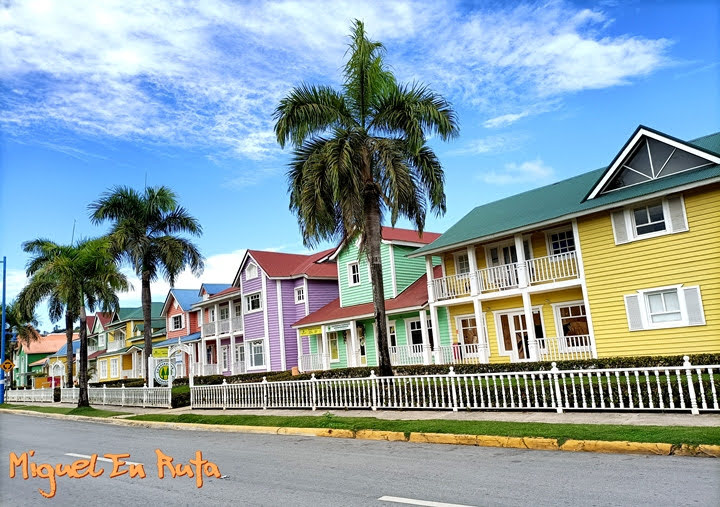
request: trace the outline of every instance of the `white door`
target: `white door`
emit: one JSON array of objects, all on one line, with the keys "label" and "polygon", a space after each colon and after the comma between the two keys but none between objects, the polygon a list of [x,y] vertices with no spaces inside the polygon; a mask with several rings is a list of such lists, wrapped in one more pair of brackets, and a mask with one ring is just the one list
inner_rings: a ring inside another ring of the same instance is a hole
[{"label": "white door", "polygon": [[[501,337],[501,343],[505,353],[510,355],[512,361],[526,361],[530,360],[529,340],[525,315],[523,311],[503,313],[499,316]],[[539,310],[534,310],[533,315],[536,337],[541,344],[543,343],[544,333]]]},{"label": "white door", "polygon": [[482,321],[479,330],[474,315],[456,316],[456,327],[458,335],[458,342],[456,350],[454,350],[454,359],[459,360],[473,362],[485,361],[486,343],[484,324]]}]

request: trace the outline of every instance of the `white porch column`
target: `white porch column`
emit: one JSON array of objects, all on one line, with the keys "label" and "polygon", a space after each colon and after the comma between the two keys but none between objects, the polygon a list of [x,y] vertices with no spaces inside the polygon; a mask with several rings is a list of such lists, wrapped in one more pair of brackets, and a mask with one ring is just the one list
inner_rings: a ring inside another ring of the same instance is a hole
[{"label": "white porch column", "polygon": [[231,374],[233,374],[234,375],[238,373],[235,371],[235,364],[234,360],[235,354],[235,337],[233,333],[232,335],[232,329],[231,327],[230,348],[229,361]]},{"label": "white porch column", "polygon": [[423,364],[430,364],[431,360],[430,359],[431,350],[427,325],[427,317],[426,310],[422,310],[419,312],[421,327],[421,331],[423,350]]},{"label": "white porch column", "polygon": [[524,241],[521,234],[515,234],[514,240],[517,258],[517,267],[518,284],[520,288],[525,288],[528,284],[527,269],[524,246]]},{"label": "white porch column", "polygon": [[425,256],[426,266],[426,273],[428,290],[428,299],[429,303],[435,302],[434,283],[434,268],[432,264],[432,256]]},{"label": "white porch column", "polygon": [[297,350],[297,361],[298,369],[301,373],[302,371],[301,357],[303,352],[302,349],[302,338],[300,334],[300,330],[298,329],[296,330]]},{"label": "white porch column", "polygon": [[483,362],[488,363],[490,354],[489,347],[489,343],[486,341],[485,336],[483,322],[482,302],[478,299],[474,299],[473,301],[476,324],[476,329],[479,347],[481,347]]},{"label": "white porch column", "polygon": [[528,355],[530,360],[534,361],[538,361],[538,346],[535,331],[535,327],[530,295],[527,291],[523,291],[522,296],[524,312],[526,324],[528,340]]},{"label": "white porch column", "polygon": [[202,336],[200,342],[198,346],[200,348],[199,353],[200,357],[201,369],[200,375],[206,375],[207,353],[207,344],[204,336]]},{"label": "white porch column", "polygon": [[468,245],[467,248],[467,252],[469,264],[469,271],[470,281],[471,295],[477,295],[479,292],[479,287],[477,275],[478,268],[477,263],[475,247],[474,245]]},{"label": "white porch column", "polygon": [[322,344],[323,352],[322,350],[323,369],[328,370],[330,369],[330,360],[329,341],[327,332],[325,324],[322,327]]},{"label": "white porch column", "polygon": [[[221,367],[221,343],[220,338],[216,336],[215,340],[216,342],[216,348],[215,352],[216,358],[216,372],[219,376],[222,372]],[[218,328],[217,327],[218,318],[217,307],[216,309],[216,333]]]},{"label": "white porch column", "polygon": [[[199,325],[201,332],[201,337],[205,337],[204,336],[205,333],[203,328],[204,326],[204,308],[200,308],[199,313]],[[188,323],[188,327],[189,329],[189,325]]]},{"label": "white porch column", "polygon": [[[232,336],[234,330],[233,325],[234,308],[233,301],[229,299],[228,303],[228,307],[229,331]],[[232,360],[231,363],[232,365]]]},{"label": "white porch column", "polygon": [[354,367],[359,366],[358,361],[357,354],[358,344],[357,335],[356,322],[357,321],[353,320],[349,322],[351,327],[350,330],[350,356],[348,359],[348,367]]},{"label": "white porch column", "polygon": [[215,336],[219,335],[220,331],[219,321],[220,321],[219,303],[214,304],[215,325]]},{"label": "white porch column", "polygon": [[433,352],[435,364],[442,364],[440,333],[438,315],[438,307],[432,303],[430,306],[430,315],[433,331],[434,329],[434,348]]}]

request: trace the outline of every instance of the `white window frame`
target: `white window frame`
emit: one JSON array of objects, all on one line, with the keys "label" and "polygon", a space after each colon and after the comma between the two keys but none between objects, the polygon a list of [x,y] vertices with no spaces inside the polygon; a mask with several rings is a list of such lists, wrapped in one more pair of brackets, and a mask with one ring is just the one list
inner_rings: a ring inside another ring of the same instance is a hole
[{"label": "white window frame", "polygon": [[238,304],[234,302],[233,306],[234,308],[234,317],[239,318],[243,317],[243,304],[241,300],[240,304]]},{"label": "white window frame", "polygon": [[102,332],[104,333],[100,333],[98,337],[98,346],[99,348],[103,348],[106,347],[107,339],[106,333]]},{"label": "white window frame", "polygon": [[[610,214],[615,243],[617,245],[659,237],[671,234],[676,234],[689,231],[689,226],[685,202],[683,194],[675,196],[665,196],[660,199],[655,199],[627,206]],[[662,203],[663,214],[663,218],[665,225],[665,230],[641,234],[638,234],[633,210],[658,204]],[[670,207],[670,200],[677,199],[681,208],[684,221],[680,228],[676,228],[677,224],[673,223]],[[618,238],[618,226],[615,222],[615,215],[620,215],[625,229],[622,233],[627,237],[623,240]]]},{"label": "white window frame", "polygon": [[[486,267],[491,268],[491,257],[490,250],[493,248],[497,248],[499,252],[505,247],[514,247],[515,243],[514,240],[506,240],[489,244],[484,247],[485,255]],[[523,249],[526,242],[528,246],[528,251],[525,259],[526,261],[534,258],[534,255],[531,235],[522,235]],[[508,265],[512,264],[512,260],[509,261],[499,265]]]},{"label": "white window frame", "polygon": [[[171,318],[171,323],[172,325],[171,330],[176,331],[174,330],[179,330],[184,328],[184,318],[183,314],[176,314],[178,315],[173,315]],[[175,319],[179,317],[180,318],[180,322],[179,326],[175,326]]]},{"label": "white window frame", "polygon": [[119,358],[115,357],[117,358],[111,358],[110,361],[110,376],[111,378],[115,378],[120,376],[119,367]]},{"label": "white window frame", "polygon": [[[359,265],[359,261],[351,261],[353,262],[348,262],[346,266],[347,270],[347,279],[349,287],[359,286],[361,283],[361,277]],[[352,266],[357,266],[357,282],[354,282],[354,277],[352,271]]]},{"label": "white window frame", "polygon": [[301,287],[296,287],[294,290],[294,296],[295,304],[300,304],[305,302],[304,286],[299,286]]},{"label": "white window frame", "polygon": [[230,371],[230,345],[221,345],[221,355],[222,367],[222,371]]},{"label": "white window frame", "polygon": [[[257,291],[244,296],[245,314],[250,314],[260,312],[263,310],[262,291]],[[258,308],[252,309],[250,304],[254,296],[257,296],[258,300]]]},{"label": "white window frame", "polygon": [[[687,327],[689,324],[685,296],[682,284],[639,290],[637,291],[640,296],[640,307],[642,311],[643,322],[645,329],[659,329],[679,327]],[[659,293],[672,291],[675,290],[677,295],[680,309],[681,318],[680,320],[656,323],[652,322],[649,304],[649,300],[648,296]]]},{"label": "white window frame", "polygon": [[556,336],[559,341],[559,346],[560,350],[569,352],[576,351],[584,351],[588,347],[582,346],[568,346],[566,340],[562,340],[567,336],[564,333],[562,323],[562,318],[560,312],[561,308],[564,308],[578,306],[583,306],[584,308],[586,320],[588,324],[588,337],[590,334],[587,306],[583,300],[575,300],[573,301],[566,301],[559,303],[552,303],[551,306],[553,310],[553,315],[555,322]]},{"label": "white window frame", "polygon": [[108,377],[108,367],[107,360],[98,360],[98,364],[99,378],[102,379],[107,379]]},{"label": "white window frame", "polygon": [[[552,229],[545,231],[546,250],[548,256],[557,255],[564,253],[568,253],[573,252],[577,250],[577,238],[574,237],[574,232],[572,226],[568,225],[567,227],[561,227]],[[554,234],[564,233],[563,232],[572,234],[574,247],[573,250],[569,250],[566,252],[560,252],[554,253],[552,245],[552,240],[551,236]]]},{"label": "white window frame", "polygon": [[[671,224],[669,224],[669,207],[666,200],[664,198],[661,202],[653,201],[644,203],[630,207],[626,210],[626,220],[629,220],[630,229],[633,239],[643,239],[663,236],[672,233]],[[660,204],[663,212],[663,222],[665,229],[663,230],[640,234],[637,231],[638,226],[635,219],[635,210],[640,209],[645,209]]]},{"label": "white window frame", "polygon": [[[453,255],[454,261],[455,275],[470,273],[471,269],[470,268],[469,256],[467,251],[462,252],[455,252]],[[460,259],[465,256],[467,263],[467,271],[460,272]]]},{"label": "white window frame", "polygon": [[[330,358],[330,363],[340,363],[340,349],[338,332],[333,332],[328,335],[328,354]],[[337,358],[333,358],[332,355],[333,346],[332,345],[333,342],[335,342],[335,348],[337,352]]]},{"label": "white window frame", "polygon": [[[219,316],[221,321],[230,319],[230,311],[229,306],[220,306],[219,309]],[[223,317],[223,312],[226,310],[227,314],[224,319]]]},{"label": "white window frame", "polygon": [[[515,356],[515,352],[512,350],[506,350],[505,347],[503,333],[502,335],[501,315],[506,314],[512,314],[524,312],[524,307],[518,307],[520,308],[507,309],[492,311],[495,323],[496,338],[498,347],[498,355],[506,356],[517,362],[530,361],[529,357],[526,359],[521,360]],[[532,313],[539,312],[544,338],[547,337],[547,330],[544,319],[543,305],[538,305],[531,308]]]},{"label": "white window frame", "polygon": [[[397,332],[396,321],[392,320],[394,321],[388,321],[388,340],[389,346],[397,346]],[[394,337],[395,341],[395,345],[392,345],[392,341],[391,337]]]},{"label": "white window frame", "polygon": [[[415,345],[423,345],[424,342],[422,334],[422,327],[420,318],[407,319],[405,328],[406,330],[406,335],[407,344],[410,348]],[[413,343],[412,338],[412,331],[420,331],[420,343]],[[414,323],[415,324],[420,327],[416,329],[411,329]]]},{"label": "white window frame", "polygon": [[[242,343],[236,343],[235,346],[235,350],[233,351],[234,355],[234,362],[236,366],[240,364],[241,363],[245,364],[245,353],[244,346],[245,346],[244,342]],[[242,359],[240,356],[242,352]]]},{"label": "white window frame", "polygon": [[246,280],[252,280],[257,278],[259,274],[258,266],[257,265],[253,263],[249,263],[245,271],[245,276]]},{"label": "white window frame", "polygon": [[[260,338],[262,339],[248,340],[247,343],[248,349],[246,355],[246,368],[255,370],[258,369],[266,369],[265,358],[265,342],[264,338]],[[253,347],[259,344],[262,349],[262,364],[254,364],[255,355],[253,352]]]}]

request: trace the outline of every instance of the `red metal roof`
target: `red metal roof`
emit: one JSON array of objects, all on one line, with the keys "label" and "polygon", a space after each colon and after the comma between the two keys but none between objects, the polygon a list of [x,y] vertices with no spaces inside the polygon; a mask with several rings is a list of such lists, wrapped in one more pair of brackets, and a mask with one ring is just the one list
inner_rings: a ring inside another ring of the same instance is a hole
[{"label": "red metal roof", "polygon": [[382,239],[389,241],[399,241],[425,244],[429,244],[441,236],[441,234],[426,231],[420,236],[416,230],[388,227],[382,227]]},{"label": "red metal roof", "polygon": [[105,350],[99,350],[93,353],[88,356],[88,360],[91,360],[96,358],[100,355],[105,353],[107,351]]},{"label": "red metal roof", "polygon": [[[350,319],[356,317],[371,315],[375,312],[373,303],[368,303],[346,307],[341,307],[339,298],[294,323],[292,327],[299,327],[331,321]],[[423,275],[395,298],[387,299],[385,303],[387,313],[408,308],[424,307],[428,302],[427,289],[427,276]],[[434,277],[442,276],[442,266],[435,266]]]},{"label": "red metal roof", "polygon": [[100,323],[103,327],[104,328],[109,323],[112,318],[112,312],[96,312],[95,317],[99,319]]},{"label": "red metal roof", "polygon": [[[67,341],[66,335],[63,331],[62,333],[52,333],[45,336],[41,336],[39,340],[32,341],[28,344],[22,343],[22,347],[27,354],[50,353],[56,353]],[[73,333],[73,341],[79,338],[79,333]]]},{"label": "red metal roof", "polygon": [[269,277],[290,277],[304,275],[315,278],[320,278],[337,279],[337,271],[336,264],[327,262],[323,263],[316,262],[332,252],[332,249],[319,252],[309,255],[284,253],[253,250],[248,250],[248,254],[254,258]]},{"label": "red metal roof", "polygon": [[86,318],[86,325],[89,333],[92,332],[93,327],[95,320],[95,315],[88,315]]}]

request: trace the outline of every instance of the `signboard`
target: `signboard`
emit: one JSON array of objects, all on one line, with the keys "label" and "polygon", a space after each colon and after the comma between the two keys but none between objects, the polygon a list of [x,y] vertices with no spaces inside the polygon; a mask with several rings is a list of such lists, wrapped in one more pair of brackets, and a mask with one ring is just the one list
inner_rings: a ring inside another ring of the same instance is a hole
[{"label": "signboard", "polygon": [[155,382],[163,386],[167,386],[170,377],[175,378],[175,365],[167,360],[162,360],[157,362],[155,366],[154,377]]},{"label": "signboard", "polygon": [[350,324],[351,323],[347,322],[346,323],[342,323],[330,325],[326,326],[327,331],[330,332],[349,330],[350,328]]},{"label": "signboard", "polygon": [[320,325],[316,327],[312,327],[302,328],[299,331],[300,336],[320,335],[322,333],[322,329]]},{"label": "signboard", "polygon": [[164,348],[156,349],[154,348],[152,351],[152,357],[159,358],[167,358],[168,356],[168,348]]},{"label": "signboard", "polygon": [[6,373],[10,373],[11,371],[15,366],[13,362],[10,359],[6,359],[0,366]]}]

